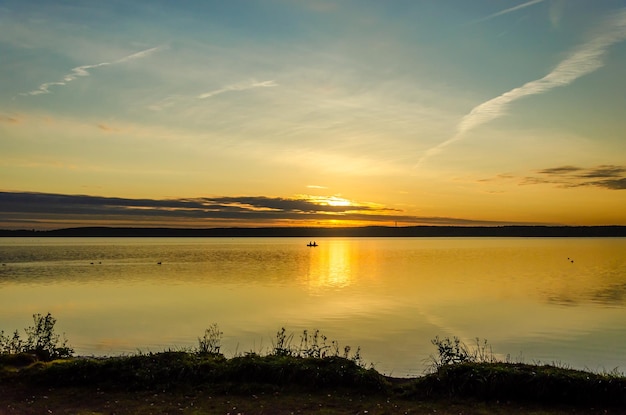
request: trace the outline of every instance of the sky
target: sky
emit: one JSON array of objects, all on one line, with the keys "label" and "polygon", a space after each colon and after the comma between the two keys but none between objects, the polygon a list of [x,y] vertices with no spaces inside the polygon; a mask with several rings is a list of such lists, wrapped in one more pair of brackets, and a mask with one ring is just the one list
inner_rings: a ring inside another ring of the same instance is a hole
[{"label": "sky", "polygon": [[626,225],[626,0],[444,0],[371,0],[93,1],[0,0],[0,229],[51,229],[78,226],[190,227],[488,225]]}]

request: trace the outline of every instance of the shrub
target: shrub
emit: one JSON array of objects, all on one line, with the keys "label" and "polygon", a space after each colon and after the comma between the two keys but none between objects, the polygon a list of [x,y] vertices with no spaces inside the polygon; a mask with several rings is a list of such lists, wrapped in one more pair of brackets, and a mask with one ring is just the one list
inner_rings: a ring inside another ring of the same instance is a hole
[{"label": "shrub", "polygon": [[64,335],[60,345],[59,343],[61,336],[55,333],[54,327],[56,323],[56,319],[49,313],[44,316],[37,314],[33,314],[33,319],[34,325],[24,329],[27,337],[24,341],[20,336],[18,330],[15,330],[12,336],[8,336],[4,335],[4,331],[0,331],[0,354],[9,355],[23,353],[36,355],[39,360],[49,360],[73,356],[74,350],[68,345]]},{"label": "shrub", "polygon": [[491,348],[486,339],[482,341],[478,338],[475,339],[476,345],[470,348],[456,336],[452,339],[448,338],[440,339],[437,335],[431,342],[437,349],[437,356],[431,356],[434,368],[438,369],[445,366],[462,363],[495,363],[496,359]]},{"label": "shrub", "polygon": [[7,354],[17,354],[22,352],[24,344],[20,337],[19,333],[16,329],[11,337],[4,335],[4,331],[0,331],[0,354],[6,355]]},{"label": "shrub", "polygon": [[215,323],[205,330],[204,336],[198,339],[198,353],[203,354],[212,354],[216,355],[220,354],[221,344],[221,339],[224,333],[219,330],[218,325]]}]

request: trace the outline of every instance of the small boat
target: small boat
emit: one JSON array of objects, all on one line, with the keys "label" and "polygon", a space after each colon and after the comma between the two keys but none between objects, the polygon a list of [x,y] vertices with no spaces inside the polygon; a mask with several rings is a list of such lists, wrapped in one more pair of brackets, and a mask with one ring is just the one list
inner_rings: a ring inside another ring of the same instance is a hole
[{"label": "small boat", "polygon": [[312,242],[310,242],[306,245],[309,247],[316,247],[319,245],[314,241]]}]

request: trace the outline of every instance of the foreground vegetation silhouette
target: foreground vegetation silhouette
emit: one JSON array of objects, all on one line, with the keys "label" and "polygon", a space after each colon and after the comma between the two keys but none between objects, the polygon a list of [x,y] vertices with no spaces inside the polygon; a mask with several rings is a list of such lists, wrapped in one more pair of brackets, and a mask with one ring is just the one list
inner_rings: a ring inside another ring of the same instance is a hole
[{"label": "foreground vegetation silhouette", "polygon": [[348,396],[376,396],[386,400],[399,399],[410,402],[464,400],[487,402],[515,402],[527,405],[562,405],[590,408],[626,408],[626,377],[618,373],[593,373],[552,365],[534,365],[501,361],[495,358],[487,342],[476,340],[476,345],[468,346],[457,338],[432,339],[437,352],[431,355],[432,370],[423,376],[410,379],[384,376],[364,363],[358,348],[340,347],[338,342],[331,341],[318,330],[302,332],[298,340],[283,328],[277,332],[271,348],[266,354],[247,353],[227,359],[221,352],[222,333],[216,323],[206,329],[196,348],[100,358],[73,356],[73,349],[54,332],[55,319],[49,314],[45,316],[37,314],[33,316],[35,325],[24,330],[27,336],[24,340],[17,330],[10,336],[0,332],[0,395],[8,399],[18,400],[36,390],[53,391],[70,391],[74,394],[99,393],[135,394],[140,393],[177,393],[203,390],[215,394],[258,396],[262,394],[299,394],[297,399],[341,391]]}]

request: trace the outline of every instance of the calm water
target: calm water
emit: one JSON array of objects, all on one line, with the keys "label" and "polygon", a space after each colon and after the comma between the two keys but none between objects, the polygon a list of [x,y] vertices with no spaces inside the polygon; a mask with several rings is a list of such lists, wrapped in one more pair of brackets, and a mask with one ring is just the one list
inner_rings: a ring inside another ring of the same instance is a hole
[{"label": "calm water", "polygon": [[488,339],[496,355],[526,362],[560,362],[571,366],[598,371],[615,369],[626,372],[626,238],[559,239],[541,238],[318,238],[319,247],[306,248],[307,240],[296,238],[221,239],[217,238],[0,238],[0,301],[0,328],[6,332],[30,326],[32,313],[51,313],[58,319],[57,331],[66,333],[71,345],[82,355],[110,355],[197,345],[197,338],[214,322],[224,333],[222,348],[227,356],[253,351],[266,353],[271,347],[277,331],[284,326],[298,344],[302,329],[317,329],[341,345],[360,346],[363,358],[383,373],[399,376],[422,375],[435,348],[429,343],[433,337],[457,336],[470,343],[477,337]]}]

